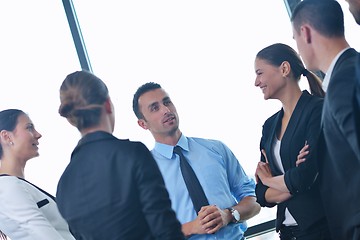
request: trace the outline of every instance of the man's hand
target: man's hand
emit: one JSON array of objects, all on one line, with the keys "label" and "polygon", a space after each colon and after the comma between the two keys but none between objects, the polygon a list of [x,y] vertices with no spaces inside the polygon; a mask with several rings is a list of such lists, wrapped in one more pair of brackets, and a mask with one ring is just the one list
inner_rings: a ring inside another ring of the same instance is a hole
[{"label": "man's hand", "polygon": [[203,228],[207,234],[211,234],[216,232],[224,226],[226,226],[231,220],[231,218],[229,218],[229,211],[227,210],[223,210],[218,207],[214,205],[211,205],[207,206],[203,206],[199,212],[198,216],[200,219],[201,224]]},{"label": "man's hand", "polygon": [[194,234],[205,234],[207,233],[203,227],[201,220],[199,216],[196,216],[198,217],[194,220],[190,222],[188,222],[184,224],[182,224],[182,231],[185,236],[188,237]]},{"label": "man's hand", "polygon": [[216,232],[222,227],[227,225],[231,221],[232,217],[228,210],[222,210],[214,205],[208,205],[210,206],[205,206],[201,208],[196,219],[190,222],[186,223],[182,225],[182,230],[185,236],[188,237],[194,234],[211,234]]}]

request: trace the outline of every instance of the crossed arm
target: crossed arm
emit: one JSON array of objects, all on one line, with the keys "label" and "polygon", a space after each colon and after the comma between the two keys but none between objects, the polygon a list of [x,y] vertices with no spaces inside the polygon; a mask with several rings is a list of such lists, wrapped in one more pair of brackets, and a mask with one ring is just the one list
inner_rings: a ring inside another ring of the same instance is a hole
[{"label": "crossed arm", "polygon": [[[270,203],[279,203],[284,201],[292,197],[289,190],[285,184],[284,175],[281,175],[273,177],[269,166],[265,150],[263,148],[262,153],[267,161],[258,163],[255,175],[257,181],[260,179],[264,185],[269,187],[265,194],[266,200]],[[300,151],[297,157],[296,166],[298,166],[306,160],[305,156],[310,152],[308,150],[310,145],[306,144]]]}]

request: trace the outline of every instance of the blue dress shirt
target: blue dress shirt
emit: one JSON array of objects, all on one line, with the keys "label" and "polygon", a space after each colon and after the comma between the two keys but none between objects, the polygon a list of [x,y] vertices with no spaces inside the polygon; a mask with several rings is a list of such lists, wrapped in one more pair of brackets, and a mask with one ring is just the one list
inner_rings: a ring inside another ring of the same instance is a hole
[{"label": "blue dress shirt", "polygon": [[[185,137],[183,134],[176,145],[181,146],[184,155],[188,160],[199,180],[209,201],[209,205],[216,205],[222,209],[234,206],[246,196],[255,196],[255,183],[253,179],[247,176],[236,157],[226,145],[219,141],[206,139]],[[159,167],[164,179],[166,187],[169,193],[172,204],[172,208],[175,210],[177,217],[182,224],[192,221],[197,217],[197,215],[183,179],[179,164],[179,158],[177,154],[173,154],[173,146],[163,144],[156,142],[153,150],[151,151]],[[195,240],[208,240],[212,239],[235,240],[242,239],[244,231],[248,228],[246,222],[236,224],[230,224],[222,228],[214,234],[193,235],[188,239]]]}]

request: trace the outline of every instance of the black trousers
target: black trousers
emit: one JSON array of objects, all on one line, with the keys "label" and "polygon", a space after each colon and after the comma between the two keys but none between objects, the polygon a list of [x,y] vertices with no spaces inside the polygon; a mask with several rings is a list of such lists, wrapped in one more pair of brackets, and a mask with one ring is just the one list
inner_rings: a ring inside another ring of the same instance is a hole
[{"label": "black trousers", "polygon": [[331,239],[329,231],[326,225],[311,229],[312,230],[303,231],[297,226],[284,226],[284,225],[280,228],[279,235],[280,239],[283,240],[329,240]]}]

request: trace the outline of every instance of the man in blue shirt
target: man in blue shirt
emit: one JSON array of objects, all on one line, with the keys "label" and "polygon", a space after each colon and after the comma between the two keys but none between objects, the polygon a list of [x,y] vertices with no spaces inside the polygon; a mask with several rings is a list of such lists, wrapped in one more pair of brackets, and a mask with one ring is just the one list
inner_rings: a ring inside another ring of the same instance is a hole
[{"label": "man in blue shirt", "polygon": [[[138,119],[138,123],[142,128],[151,132],[156,142],[152,153],[161,171],[174,209],[182,225],[182,232],[190,239],[212,239],[237,240],[242,239],[247,228],[246,220],[259,213],[260,207],[255,198],[255,181],[247,176],[237,159],[229,148],[220,141],[188,137],[182,134],[179,128],[179,119],[176,109],[169,96],[157,83],[149,82],[139,87],[133,97],[133,110]],[[200,211],[196,212],[185,183],[180,169],[179,156],[173,153],[174,146],[180,146],[185,157],[189,162],[195,173],[204,191],[210,205],[202,207]]]}]

